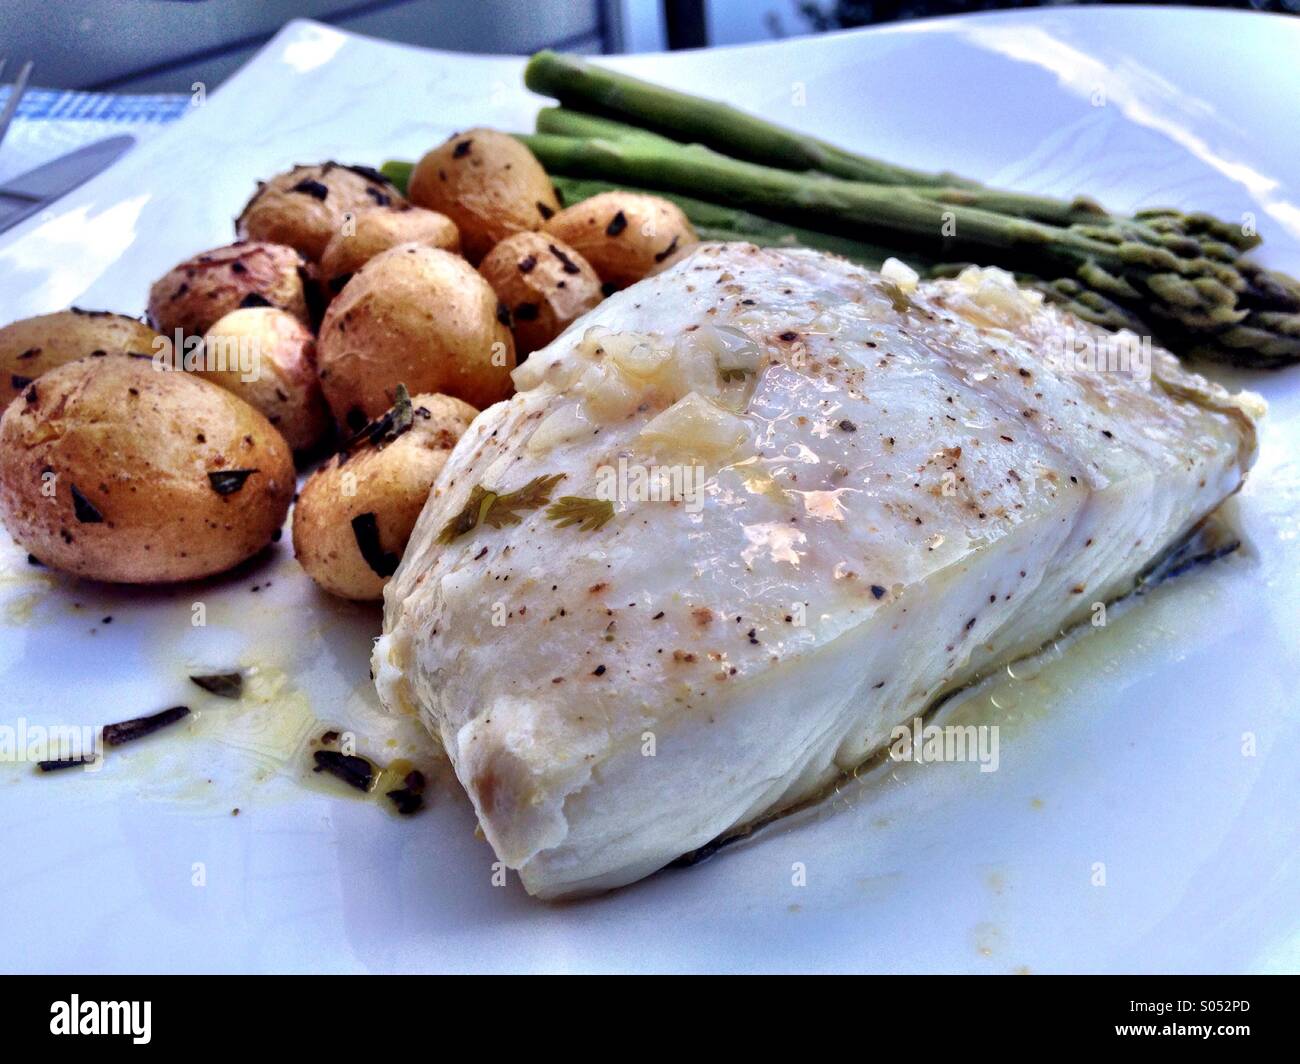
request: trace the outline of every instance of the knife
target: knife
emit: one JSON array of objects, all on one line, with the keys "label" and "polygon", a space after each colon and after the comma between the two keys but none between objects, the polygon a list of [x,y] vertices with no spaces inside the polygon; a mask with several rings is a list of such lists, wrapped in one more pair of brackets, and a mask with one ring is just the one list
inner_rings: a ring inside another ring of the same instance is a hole
[{"label": "knife", "polygon": [[17,177],[0,187],[0,232],[5,231],[77,187],[109,165],[136,142],[132,135],[119,135],[102,140],[72,151]]}]

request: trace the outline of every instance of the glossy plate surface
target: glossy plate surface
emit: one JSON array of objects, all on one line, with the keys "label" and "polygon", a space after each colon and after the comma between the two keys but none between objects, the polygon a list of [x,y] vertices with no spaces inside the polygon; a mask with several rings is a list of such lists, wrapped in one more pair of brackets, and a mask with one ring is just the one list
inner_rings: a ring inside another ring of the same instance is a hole
[{"label": "glossy plate surface", "polygon": [[[7,858],[0,867],[0,968],[24,970],[870,970],[887,971],[1296,970],[1300,965],[1300,776],[1295,757],[1300,735],[1300,370],[1271,375],[1221,374],[1226,382],[1263,391],[1272,405],[1261,458],[1235,510],[1248,547],[1242,555],[1163,587],[1031,675],[1005,676],[955,710],[968,721],[1000,725],[999,770],[964,764],[877,767],[824,804],[690,869],[669,871],[609,897],[557,907],[532,902],[512,879],[500,887],[463,795],[441,780],[427,814],[405,821],[308,778],[309,740],[330,725],[355,731],[361,752],[431,764],[428,746],[408,725],[379,718],[366,664],[379,613],[317,595],[283,543],[270,556],[213,583],[147,592],[75,584],[29,566],[8,539],[0,546],[0,722],[11,728],[105,723],[183,702],[197,711],[192,725],[113,756],[101,771],[39,778],[26,763],[0,764],[0,814]],[[1159,9],[1094,9],[979,16],[743,48],[615,59],[621,68],[732,102],[891,159],[1047,193],[1090,192],[1119,210],[1168,203],[1253,219],[1266,240],[1265,261],[1300,274],[1300,141],[1290,135],[1300,94],[1300,21],[1265,16]],[[140,313],[150,282],[184,256],[231,240],[231,221],[259,179],[297,162],[415,157],[454,130],[478,125],[527,130],[540,100],[521,89],[522,60],[423,52],[295,22],[191,115],[0,242],[0,321],[75,305]],[[238,705],[206,696],[185,677],[237,666],[252,670],[248,697]]]}]

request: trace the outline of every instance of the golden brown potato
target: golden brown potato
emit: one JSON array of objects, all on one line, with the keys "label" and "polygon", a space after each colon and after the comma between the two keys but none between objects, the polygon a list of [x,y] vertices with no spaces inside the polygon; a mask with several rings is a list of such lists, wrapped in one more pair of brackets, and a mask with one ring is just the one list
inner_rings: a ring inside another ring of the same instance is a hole
[{"label": "golden brown potato", "polygon": [[201,366],[194,372],[249,402],[277,428],[294,451],[305,451],[318,444],[331,427],[331,419],[321,391],[317,373],[314,336],[297,318],[275,307],[249,307],[235,310],[220,318],[204,336]]},{"label": "golden brown potato", "polygon": [[352,430],[388,409],[400,382],[412,392],[450,394],[480,409],[509,396],[515,357],[513,341],[493,290],[464,259],[443,250],[407,243],[375,256],[353,276],[327,309],[318,338],[318,362],[324,395],[337,420]]},{"label": "golden brown potato", "polygon": [[459,228],[464,255],[477,264],[497,242],[517,232],[537,230],[560,209],[550,179],[530,151],[513,137],[494,130],[479,128],[455,136],[423,157],[412,172],[407,193],[414,204],[446,214]]},{"label": "golden brown potato", "polygon": [[159,336],[154,329],[131,317],[104,311],[89,311],[74,307],[68,310],[15,321],[0,329],[0,409],[22,392],[30,382],[48,370],[92,354],[154,354]]},{"label": "golden brown potato", "polygon": [[505,238],[480,263],[480,271],[509,312],[518,353],[526,355],[547,345],[575,319],[593,308],[602,300],[601,279],[583,257],[559,239],[542,233],[524,232]]},{"label": "golden brown potato", "polygon": [[683,212],[675,203],[656,196],[620,191],[611,191],[596,195],[561,211],[543,226],[543,230],[570,245],[589,262],[605,283],[616,288],[626,287],[650,274],[658,265],[687,245],[698,242],[698,236]]},{"label": "golden brown potato", "polygon": [[332,458],[309,478],[302,490],[293,514],[293,540],[296,557],[314,581],[331,594],[355,600],[378,600],[403,551],[436,478],[450,451],[478,412],[467,404],[446,395],[422,394],[408,400],[410,415],[401,415],[402,403],[373,425],[354,448]]},{"label": "golden brown potato", "polygon": [[352,226],[337,233],[326,246],[320,260],[321,281],[330,293],[337,293],[354,272],[377,254],[403,243],[413,242],[455,253],[460,251],[459,233],[454,223],[446,215],[405,204],[393,207],[372,208],[357,214]]},{"label": "golden brown potato", "polygon": [[151,287],[147,316],[157,330],[173,341],[178,329],[183,336],[202,336],[218,318],[240,307],[275,306],[310,325],[306,291],[311,279],[303,258],[292,248],[278,244],[241,242],[205,252],[177,265]]},{"label": "golden brown potato", "polygon": [[17,543],[48,566],[84,577],[120,583],[157,583],[191,579],[221,572],[252,556],[273,540],[284,521],[295,486],[292,458],[286,442],[260,413],[231,393],[187,373],[157,370],[148,358],[108,354],[63,365],[40,377],[0,417],[0,517]]},{"label": "golden brown potato", "polygon": [[378,172],[364,167],[327,162],[319,165],[300,165],[261,184],[236,221],[237,235],[242,239],[282,244],[295,248],[313,261],[318,261],[327,244],[343,227],[346,218],[370,207],[396,205],[406,202],[394,186]]}]

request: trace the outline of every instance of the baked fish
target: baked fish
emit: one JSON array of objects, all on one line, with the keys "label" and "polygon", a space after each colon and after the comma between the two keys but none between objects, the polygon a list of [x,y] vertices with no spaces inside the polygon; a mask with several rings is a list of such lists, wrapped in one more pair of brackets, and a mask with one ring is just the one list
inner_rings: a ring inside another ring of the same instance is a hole
[{"label": "baked fish", "polygon": [[984,669],[1032,651],[1102,603],[1130,590],[1139,574],[1238,488],[1254,458],[1262,399],[1215,386],[1135,336],[1100,331],[1052,308],[1001,271],[970,268],[958,278],[927,283],[893,260],[878,274],[821,253],[711,243],[607,300],[515,371],[518,394],[482,413],[453,450],[386,592],[383,631],[372,658],[378,691],[389,710],[418,714],[444,747],[496,853],[534,895],[550,899],[625,885],[722,836],[808,798],[889,742],[891,729]]}]

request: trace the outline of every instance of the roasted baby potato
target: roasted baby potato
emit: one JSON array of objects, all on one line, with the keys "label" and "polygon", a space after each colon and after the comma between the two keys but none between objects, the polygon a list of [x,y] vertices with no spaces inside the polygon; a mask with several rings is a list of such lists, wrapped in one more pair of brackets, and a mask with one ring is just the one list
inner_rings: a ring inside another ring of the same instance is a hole
[{"label": "roasted baby potato", "polygon": [[346,218],[370,207],[397,205],[406,202],[394,186],[378,172],[364,167],[327,162],[319,165],[300,165],[261,184],[236,221],[236,233],[242,239],[282,244],[295,248],[312,261],[318,261],[330,240],[342,230]]},{"label": "roasted baby potato", "polygon": [[320,388],[315,359],[315,337],[297,318],[273,306],[235,309],[218,320],[204,336],[202,367],[194,372],[235,394],[257,409],[279,430],[294,451],[308,451],[331,429],[331,419]]},{"label": "roasted baby potato", "polygon": [[548,344],[574,320],[596,306],[603,299],[600,277],[582,256],[557,238],[542,233],[522,232],[506,238],[484,258],[479,269],[509,313],[517,350],[520,355],[526,355]]},{"label": "roasted baby potato", "polygon": [[147,314],[156,329],[172,340],[178,330],[184,336],[202,336],[220,317],[240,307],[271,306],[280,308],[306,324],[311,324],[306,293],[311,277],[302,256],[290,247],[269,243],[240,242],[205,252],[177,265],[151,287]]},{"label": "roasted baby potato", "polygon": [[543,230],[571,246],[588,261],[606,284],[616,288],[626,287],[649,275],[659,265],[686,245],[698,242],[698,236],[686,216],[676,204],[657,196],[621,191],[610,191],[593,196],[559,212],[543,226]]},{"label": "roasted baby potato", "polygon": [[412,172],[407,193],[414,204],[446,214],[458,226],[464,255],[476,264],[498,243],[516,232],[536,230],[560,208],[549,178],[533,154],[515,138],[494,130],[480,128],[456,135],[424,156]]},{"label": "roasted baby potato", "polygon": [[296,483],[289,445],[261,414],[233,394],[188,373],[157,370],[149,359],[124,355],[89,356],[54,369],[29,385],[0,418],[0,517],[17,543],[45,565],[80,576],[110,582],[147,584],[185,580],[223,572],[256,553],[273,540],[285,519]]},{"label": "roasted baby potato", "polygon": [[154,345],[161,338],[151,327],[131,317],[104,311],[89,311],[74,307],[68,310],[20,320],[0,328],[0,409],[24,390],[29,383],[50,369],[93,354],[153,354],[160,349]]},{"label": "roasted baby potato", "polygon": [[416,521],[450,451],[478,412],[455,397],[426,393],[408,399],[403,389],[395,406],[361,432],[352,446],[329,460],[307,480],[294,507],[292,540],[297,558],[314,581],[325,591],[348,599],[380,600],[385,582],[397,566]]},{"label": "roasted baby potato", "polygon": [[354,272],[377,254],[403,243],[413,242],[455,253],[460,251],[459,233],[454,223],[446,215],[405,204],[369,209],[356,215],[351,226],[344,228],[334,236],[326,246],[320,260],[320,271],[322,283],[330,293],[337,293]]},{"label": "roasted baby potato", "polygon": [[515,364],[514,343],[493,290],[464,259],[443,250],[406,243],[376,256],[358,271],[331,303],[323,319],[318,342],[318,362],[324,395],[338,422],[354,431],[367,420],[383,413],[393,401],[397,383],[405,383],[412,392],[449,394],[481,409],[511,394],[510,372]]}]

